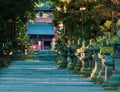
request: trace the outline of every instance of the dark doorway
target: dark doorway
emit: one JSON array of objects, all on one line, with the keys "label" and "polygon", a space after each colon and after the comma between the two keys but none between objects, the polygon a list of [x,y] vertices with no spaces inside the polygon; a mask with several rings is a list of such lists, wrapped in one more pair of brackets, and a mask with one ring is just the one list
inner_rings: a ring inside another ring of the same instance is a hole
[{"label": "dark doorway", "polygon": [[51,41],[44,41],[44,49],[49,50],[51,47]]}]

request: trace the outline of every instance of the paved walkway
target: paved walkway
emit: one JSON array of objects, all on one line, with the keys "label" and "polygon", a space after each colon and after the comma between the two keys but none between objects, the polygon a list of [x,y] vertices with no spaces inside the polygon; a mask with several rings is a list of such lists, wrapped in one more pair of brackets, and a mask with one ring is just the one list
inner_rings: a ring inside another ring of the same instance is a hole
[{"label": "paved walkway", "polygon": [[1,69],[0,72],[0,92],[120,92],[118,91],[102,90],[100,86],[95,85],[86,78],[82,78],[79,76],[73,74],[69,71],[68,70],[58,69],[56,63],[53,61],[13,61],[10,67]]}]

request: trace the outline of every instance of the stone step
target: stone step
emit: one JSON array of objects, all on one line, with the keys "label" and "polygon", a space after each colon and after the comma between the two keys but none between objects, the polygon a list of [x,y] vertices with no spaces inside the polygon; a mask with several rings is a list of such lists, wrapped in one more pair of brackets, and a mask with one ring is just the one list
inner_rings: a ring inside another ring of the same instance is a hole
[{"label": "stone step", "polygon": [[26,83],[28,85],[39,85],[37,84],[42,85],[47,85],[52,86],[50,85],[59,86],[65,85],[68,86],[74,85],[72,86],[87,86],[85,87],[90,86],[88,87],[92,86],[96,86],[94,85],[90,82],[86,81],[87,82],[83,81],[77,80],[72,81],[74,80],[66,80],[60,79],[56,78],[58,79],[46,78],[40,78],[42,79],[37,78],[33,79],[35,78],[28,78],[30,77],[26,78],[20,78],[22,77],[18,78],[0,78],[1,82],[0,84],[4,85],[2,86],[8,86],[6,85],[10,86],[11,84],[11,86],[15,85],[13,86],[18,85],[23,85],[23,83],[25,87]]},{"label": "stone step", "polygon": [[13,61],[10,67],[1,69],[0,74],[0,91],[3,92],[118,92],[116,91],[110,91],[100,90],[102,89],[98,86],[97,86],[91,82],[86,78],[83,78],[77,75],[74,75],[71,71],[63,69],[58,69],[58,67],[54,61],[36,61],[38,62],[33,61],[29,62],[23,61]]},{"label": "stone step", "polygon": [[56,56],[56,52],[48,50],[35,50],[30,54],[33,54],[41,56],[48,56],[46,55],[51,56]]},{"label": "stone step", "polygon": [[51,65],[55,65],[57,64],[53,61],[42,61],[38,60],[40,61],[14,61],[13,60],[12,65],[35,65],[40,64],[45,65],[49,64],[47,65],[53,64]]},{"label": "stone step", "polygon": [[26,55],[20,54],[18,54],[14,56],[16,60],[16,58],[21,58],[21,60],[29,59],[30,60],[48,60],[46,61],[51,60],[55,60],[57,55],[56,52],[48,50],[35,50],[30,54]]},{"label": "stone step", "polygon": [[61,86],[43,86],[45,85],[41,86],[36,85],[38,86],[34,85],[36,86],[32,85],[32,86],[27,85],[29,86],[23,86],[19,87],[19,85],[16,87],[12,86],[14,87],[9,86],[11,87],[8,86],[4,88],[5,87],[2,87],[1,92],[115,92],[113,91],[101,91],[94,87],[88,87],[86,90],[86,87],[82,87],[74,86],[75,87],[69,86],[63,86],[65,85]]}]

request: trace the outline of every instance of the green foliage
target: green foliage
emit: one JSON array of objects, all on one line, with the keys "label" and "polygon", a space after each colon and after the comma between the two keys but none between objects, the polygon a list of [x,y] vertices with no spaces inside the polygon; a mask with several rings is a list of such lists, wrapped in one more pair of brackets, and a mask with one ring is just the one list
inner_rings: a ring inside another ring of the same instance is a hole
[{"label": "green foliage", "polygon": [[33,13],[35,5],[35,2],[36,4],[37,0],[23,0],[25,1],[17,0],[9,0],[3,1],[5,0],[0,0],[0,6],[1,12],[0,10],[1,18],[1,19],[6,20],[12,19],[10,20],[13,21],[17,21],[18,18],[22,20],[24,22],[28,21],[29,18],[33,18],[31,17],[34,12]]},{"label": "green foliage", "polygon": [[108,19],[104,24],[105,27],[109,29],[111,25],[112,21],[108,21]]},{"label": "green foliage", "polygon": [[61,40],[63,39],[57,39],[55,47],[55,50],[61,51],[65,52],[63,51],[66,51],[67,48],[64,41]]},{"label": "green foliage", "polygon": [[[18,40],[23,42],[20,42],[26,44],[26,43],[28,39],[28,37],[26,35],[26,26],[27,28],[26,24],[30,19],[34,19],[35,15],[34,16],[34,11],[36,3],[40,2],[38,1],[40,0],[0,0],[0,33],[2,30],[3,35],[2,33],[0,36],[1,37],[3,38],[0,38],[0,42],[1,41],[5,43],[8,39],[11,40],[15,40],[18,39],[16,40],[20,39]],[[22,39],[24,40],[19,40]]]},{"label": "green foliage", "polygon": [[120,18],[116,24],[116,28],[119,29],[120,29]]},{"label": "green foliage", "polygon": [[119,44],[120,42],[120,37],[116,35],[114,36],[113,36],[109,38],[105,39],[107,40],[109,44],[114,45],[115,44]]},{"label": "green foliage", "polygon": [[[113,30],[111,29],[113,25],[112,25],[114,21],[113,21],[114,16],[112,15],[112,11],[116,11],[115,3],[113,1],[109,0],[75,0],[71,0],[71,2],[62,2],[62,0],[50,0],[52,3],[55,9],[54,10],[54,23],[57,28],[61,22],[63,23],[65,36],[66,36],[64,40],[65,43],[68,44],[67,42],[70,41],[70,45],[74,47],[74,46],[78,45],[77,42],[80,38],[82,42],[83,38],[87,43],[88,45],[89,39],[93,39],[97,40],[98,43],[104,45],[102,44],[106,44],[106,38],[98,39],[96,38],[99,36],[103,37],[104,36],[106,31],[109,32],[111,32],[110,35],[105,35],[110,37],[112,34]],[[85,9],[82,9],[83,8]],[[73,42],[75,43],[72,43]]]},{"label": "green foliage", "polygon": [[17,38],[18,42],[23,43],[21,44],[25,45],[26,48],[29,42],[29,36],[27,34],[23,34],[25,35],[22,35]]},{"label": "green foliage", "polygon": [[105,27],[101,25],[99,26],[102,31],[105,30]]},{"label": "green foliage", "polygon": [[103,37],[99,36],[97,39],[97,43],[100,43],[98,44],[105,42],[105,37]]},{"label": "green foliage", "polygon": [[100,49],[100,53],[105,53],[109,54],[114,53],[114,47],[112,46],[102,46]]},{"label": "green foliage", "polygon": [[120,41],[120,36],[119,38],[116,34],[116,36],[112,36],[110,39],[110,40],[115,41]]}]

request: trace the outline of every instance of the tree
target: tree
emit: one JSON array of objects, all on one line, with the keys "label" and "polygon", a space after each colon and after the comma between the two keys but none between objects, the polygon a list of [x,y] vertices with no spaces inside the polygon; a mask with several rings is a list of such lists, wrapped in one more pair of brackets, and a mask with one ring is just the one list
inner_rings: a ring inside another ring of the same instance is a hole
[{"label": "tree", "polygon": [[[23,0],[25,1],[17,0],[9,0],[3,1],[5,0],[0,0],[0,21],[1,27],[0,25],[0,30],[2,30],[6,31],[7,36],[6,39],[12,39],[12,40],[16,38],[15,35],[16,37],[16,33],[15,33],[17,29],[16,29],[19,24],[19,22],[23,22],[23,24],[27,23],[29,19],[33,18],[34,13],[35,3],[39,2],[37,1],[39,0]],[[11,33],[11,37],[9,37],[10,35]],[[22,24],[21,26],[23,26]],[[8,35],[7,33],[8,31]]]},{"label": "tree", "polygon": [[36,3],[40,2],[38,1],[40,0],[0,0],[0,32],[3,34],[0,34],[0,42],[4,43],[8,41],[7,40],[11,41],[16,40],[20,37],[17,37],[21,35],[18,35],[20,31],[21,32],[23,33],[26,34],[26,30],[25,30],[27,26],[26,27],[26,23],[31,19],[34,19],[34,11]]},{"label": "tree", "polygon": [[[81,39],[82,42],[83,38],[86,42],[89,42],[89,39],[95,39],[95,41],[98,35],[103,36],[103,32],[100,28],[101,25],[105,25],[103,24],[107,21],[112,21],[111,27],[109,31],[115,34],[115,23],[117,19],[118,21],[118,15],[116,20],[115,14],[116,12],[118,13],[120,2],[119,0],[70,0],[69,4],[68,2],[67,4],[67,0],[63,0],[66,2],[62,2],[62,0],[51,0],[53,5],[55,9],[54,14],[54,22],[57,27],[61,22],[62,20],[65,29],[64,30],[65,41],[68,45],[67,41],[70,40],[72,46],[78,44],[76,44],[79,39]],[[84,9],[84,10],[82,9],[83,7]],[[75,43],[72,43],[73,42]]]}]

